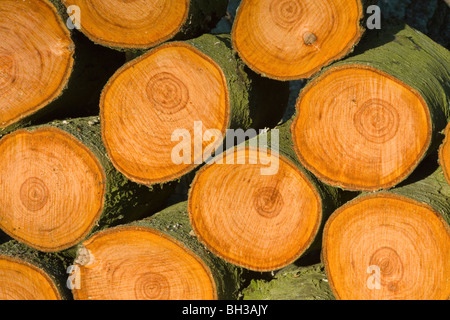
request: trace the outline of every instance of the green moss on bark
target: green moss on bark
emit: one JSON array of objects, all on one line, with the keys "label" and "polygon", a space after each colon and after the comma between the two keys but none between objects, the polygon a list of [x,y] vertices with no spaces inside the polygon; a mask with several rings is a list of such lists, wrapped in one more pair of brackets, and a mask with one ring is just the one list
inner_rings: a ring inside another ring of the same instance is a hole
[{"label": "green moss on bark", "polygon": [[441,215],[446,222],[450,225],[450,186],[446,180],[442,168],[440,166],[424,178],[414,182],[400,186],[389,191],[389,192],[415,200],[428,205]]},{"label": "green moss on bark", "polygon": [[327,277],[323,266],[319,264],[306,267],[299,267],[291,265],[277,272],[274,278],[270,281],[258,280],[253,280],[248,287],[243,290],[242,294],[244,300],[336,300],[328,283]]}]

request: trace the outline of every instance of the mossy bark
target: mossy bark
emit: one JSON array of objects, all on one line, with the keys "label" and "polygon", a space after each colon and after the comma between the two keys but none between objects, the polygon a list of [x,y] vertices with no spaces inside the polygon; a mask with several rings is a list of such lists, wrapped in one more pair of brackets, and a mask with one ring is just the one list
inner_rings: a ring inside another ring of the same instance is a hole
[{"label": "mossy bark", "polygon": [[[99,103],[101,91],[108,80],[121,65],[126,62],[125,54],[99,46],[94,44],[82,34],[77,31],[69,30],[71,33],[71,38],[74,44],[74,62],[70,77],[67,83],[59,95],[45,106],[33,113],[4,128],[0,128],[0,137],[15,130],[26,127],[43,124],[56,119],[74,118],[98,115],[99,111]],[[51,2],[55,7],[61,17],[63,22],[66,23],[68,16],[59,0],[52,0]]]},{"label": "mossy bark", "polygon": [[[411,176],[411,182],[390,190],[388,192],[403,196],[428,205],[441,215],[446,222],[450,225],[450,187],[444,175],[442,168],[440,166],[432,172],[428,173],[425,177],[421,178],[422,172],[417,172],[415,176]],[[417,176],[421,177],[418,180]]]},{"label": "mossy bark", "polygon": [[212,273],[217,289],[217,295],[219,300],[228,300],[237,299],[241,284],[243,270],[224,261],[207,250],[197,239],[192,229],[187,210],[187,202],[180,202],[160,212],[149,218],[139,221],[131,223],[130,225],[146,227],[156,230],[182,243],[202,260]]},{"label": "mossy bark", "polygon": [[289,96],[289,84],[261,77],[249,69],[237,55],[232,46],[230,34],[216,35],[207,34],[195,39],[186,41],[186,43],[191,45],[208,56],[217,63],[222,70],[226,78],[227,82],[230,99],[230,128],[235,129],[240,128],[245,129],[252,128],[259,129],[266,128],[271,128],[277,125],[286,110]]},{"label": "mossy bark", "polygon": [[98,116],[89,117],[58,121],[54,121],[44,125],[26,128],[25,130],[32,131],[35,129],[45,127],[52,127],[65,131],[77,139],[91,151],[96,157],[101,165],[106,177],[104,205],[101,215],[90,233],[119,224],[134,221],[148,216],[158,211],[163,208],[167,200],[173,192],[176,186],[177,181],[163,184],[157,184],[149,186],[141,185],[131,181],[115,169],[113,165],[110,161],[103,143],[101,135],[100,121]]},{"label": "mossy bark", "polygon": [[323,266],[319,264],[306,267],[299,267],[291,265],[277,272],[274,278],[270,281],[258,280],[252,280],[249,286],[242,291],[243,299],[246,300],[336,300],[328,283],[327,277]]},{"label": "mossy bark", "polygon": [[72,300],[73,298],[71,291],[67,286],[67,282],[69,275],[67,272],[68,268],[71,264],[71,260],[66,257],[65,256],[53,253],[44,253],[33,249],[15,240],[10,241],[0,245],[0,256],[4,256],[20,260],[35,266],[47,274],[53,282],[63,300]]}]

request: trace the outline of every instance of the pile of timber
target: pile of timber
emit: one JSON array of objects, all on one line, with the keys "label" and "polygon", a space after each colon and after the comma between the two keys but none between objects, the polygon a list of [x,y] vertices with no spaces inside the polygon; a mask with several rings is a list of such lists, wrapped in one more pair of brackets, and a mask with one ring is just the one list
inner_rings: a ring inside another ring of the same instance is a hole
[{"label": "pile of timber", "polygon": [[[369,0],[244,0],[240,1],[166,0],[143,1],[53,0],[0,1],[0,116],[0,300],[190,300],[245,299],[253,300],[406,299],[450,299],[450,51],[405,23],[390,24],[384,19],[381,30],[366,30],[367,9],[378,2]],[[443,0],[431,14],[418,14],[416,2],[394,1],[378,1],[385,18],[391,16],[396,4],[406,10],[406,20],[444,27],[442,12],[449,12]],[[292,81],[306,81],[294,105],[289,105]],[[211,32],[223,20],[233,26],[226,35]],[[226,12],[238,6],[237,13]]]}]

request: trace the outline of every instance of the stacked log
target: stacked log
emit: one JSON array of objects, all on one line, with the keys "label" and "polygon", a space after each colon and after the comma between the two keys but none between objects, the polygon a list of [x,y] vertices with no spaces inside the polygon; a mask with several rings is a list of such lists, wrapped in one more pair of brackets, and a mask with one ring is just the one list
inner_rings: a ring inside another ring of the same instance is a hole
[{"label": "stacked log", "polygon": [[388,26],[389,20],[382,20],[381,30],[372,30],[365,20],[375,7],[372,0],[250,0],[234,1],[174,0],[93,1],[79,0],[1,0],[0,5],[0,121],[0,299],[39,300],[200,300],[449,299],[450,295],[450,183],[450,52],[425,35],[403,23],[407,20],[441,43],[447,43],[445,23],[449,10],[442,0],[431,0],[425,11],[421,1],[378,1],[385,19],[394,11],[401,23]]},{"label": "stacked log", "polygon": [[155,299],[166,300],[197,300],[236,299],[240,288],[242,270],[231,265],[216,257],[209,252],[200,244],[192,233],[187,212],[187,202],[181,202],[166,209],[149,218],[96,233],[80,245],[75,263],[79,268],[80,276],[80,288],[73,290],[74,299],[129,300]]},{"label": "stacked log", "polygon": [[346,189],[372,191],[394,187],[408,177],[426,156],[436,151],[440,143],[440,132],[446,127],[450,112],[449,106],[450,88],[450,65],[444,62],[450,59],[450,52],[423,35],[407,26],[397,26],[392,28],[385,27],[381,32],[371,32],[359,48],[360,53],[333,65],[319,74],[302,91],[297,102],[297,114],[292,127],[293,139],[297,154],[303,165],[326,183]]},{"label": "stacked log", "polygon": [[[221,145],[228,129],[239,129],[274,127],[281,118],[286,109],[288,96],[288,85],[268,79],[264,79],[246,69],[242,61],[236,57],[232,49],[229,35],[204,35],[193,40],[172,42],[160,46],[129,62],[119,69],[104,88],[100,103],[100,115],[102,126],[102,134],[108,154],[116,168],[131,180],[144,184],[167,182],[179,178],[195,169],[212,153]],[[186,141],[189,150],[184,153],[176,149],[181,141]],[[215,136],[205,137],[204,132],[210,129],[215,130]],[[182,160],[174,164],[174,157],[179,158],[181,153]]]},{"label": "stacked log", "polygon": [[232,32],[234,47],[245,62],[254,70],[268,77],[280,80],[291,80],[309,78],[325,66],[336,60],[341,59],[353,50],[354,46],[358,43],[365,30],[362,20],[368,6],[377,1],[357,0],[341,0],[332,2],[320,0],[307,1],[295,0],[243,0],[238,10]]},{"label": "stacked log", "polygon": [[213,159],[198,171],[189,191],[189,213],[192,226],[200,241],[214,253],[229,262],[253,271],[273,271],[284,267],[306,254],[320,248],[321,232],[324,223],[334,210],[346,202],[354,194],[324,185],[303,168],[295,154],[289,128],[293,121],[289,121],[273,130],[270,135],[262,134],[243,145],[229,150]]},{"label": "stacked log", "polygon": [[450,267],[450,208],[448,198],[450,188],[440,167],[426,178],[391,190],[362,196],[348,203],[336,211],[326,224],[323,237],[323,260],[330,285],[335,296],[340,299],[374,299],[445,300],[449,298],[450,288],[448,281],[448,271]]},{"label": "stacked log", "polygon": [[116,0],[108,2],[97,0],[92,1],[82,0],[61,0],[69,12],[76,10],[80,17],[80,30],[95,43],[120,50],[145,49],[153,47],[173,38],[180,39],[189,39],[197,37],[204,33],[209,32],[226,13],[228,0],[205,1],[201,0],[181,0],[133,1],[120,1]]},{"label": "stacked log", "polygon": [[156,185],[150,188],[132,182],[115,170],[108,158],[101,139],[99,117],[89,117],[54,122],[41,126],[21,129],[5,136],[0,142],[0,192],[2,199],[0,203],[0,227],[5,233],[35,249],[46,252],[60,251],[73,247],[96,230],[147,216],[161,208],[174,188],[174,184]]}]

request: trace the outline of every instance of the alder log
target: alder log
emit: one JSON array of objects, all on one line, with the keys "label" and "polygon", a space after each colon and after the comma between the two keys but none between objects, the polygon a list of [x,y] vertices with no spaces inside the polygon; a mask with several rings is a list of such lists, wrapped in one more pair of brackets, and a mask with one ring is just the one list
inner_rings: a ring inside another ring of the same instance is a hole
[{"label": "alder log", "polygon": [[[199,166],[205,160],[204,155],[213,152],[221,144],[228,128],[257,128],[274,127],[282,117],[287,105],[289,88],[287,84],[261,78],[245,68],[244,63],[238,59],[232,49],[229,35],[204,35],[196,39],[183,42],[173,42],[162,45],[129,62],[116,72],[105,87],[100,101],[100,113],[103,139],[110,158],[117,169],[130,179],[138,183],[149,184],[169,181],[179,178]],[[183,160],[178,162],[173,158],[182,152],[176,148],[186,140],[189,149],[183,152]],[[206,137],[205,130],[214,130],[218,135]]]},{"label": "alder log", "polygon": [[351,190],[375,191],[396,186],[410,175],[425,156],[437,150],[442,138],[440,133],[445,127],[450,116],[449,102],[450,98],[450,52],[421,33],[407,26],[403,25],[389,28],[385,26],[380,33],[373,31],[367,33],[367,37],[358,47],[361,51],[349,58],[332,65],[310,82],[300,94],[297,104],[297,114],[292,127],[293,140],[297,153],[303,165],[323,181],[331,185]]},{"label": "alder log", "polygon": [[448,299],[450,295],[450,284],[448,280],[448,270],[450,270],[450,207],[448,199],[450,195],[450,185],[446,182],[441,166],[425,178],[393,189],[388,192],[371,193],[357,198],[337,210],[329,219],[324,229],[322,258],[331,287],[337,299],[386,299],[431,300]]},{"label": "alder log", "polygon": [[0,139],[0,228],[10,236],[36,249],[43,251],[60,251],[74,246],[95,230],[123,222],[136,220],[159,210],[172,191],[174,184],[156,185],[149,187],[139,185],[128,180],[113,167],[107,156],[101,140],[99,117],[90,117],[63,121],[56,121],[43,126],[34,127],[18,130]]},{"label": "alder log", "polygon": [[238,10],[233,27],[232,34],[234,47],[241,57],[252,69],[265,76],[279,80],[290,80],[308,78],[333,61],[341,59],[353,50],[354,46],[358,43],[365,29],[361,22],[368,6],[377,2],[376,1],[356,0],[243,0]]},{"label": "alder log", "polygon": [[67,279],[69,275],[66,272],[69,265],[67,259],[61,256],[49,253],[42,253],[14,240],[12,240],[0,245],[0,300],[68,300],[73,299],[72,295],[67,285]]},{"label": "alder log", "polygon": [[[214,158],[198,171],[189,191],[189,213],[192,226],[199,239],[209,250],[230,263],[256,271],[271,271],[283,268],[305,254],[319,249],[323,225],[330,214],[354,195],[322,184],[310,173],[303,168],[295,154],[289,129],[291,120],[271,131],[263,140],[262,134],[239,147],[230,149]],[[278,140],[275,134],[278,129]]]},{"label": "alder log", "polygon": [[225,15],[229,0],[216,0],[212,1],[202,0],[140,0],[134,1],[112,0],[106,2],[98,0],[61,0],[68,9],[73,8],[79,10],[81,31],[93,41],[99,44],[120,50],[143,49],[153,47],[173,38],[184,40],[197,37],[208,32],[215,27],[218,21]]},{"label": "alder log", "polygon": [[241,270],[221,260],[206,250],[196,239],[192,233],[187,212],[187,202],[181,202],[163,210],[149,218],[126,225],[120,226],[96,233],[79,247],[77,258],[75,262],[80,269],[80,290],[73,290],[74,298],[80,300],[91,299],[122,300],[193,300],[236,299],[241,282]]}]

